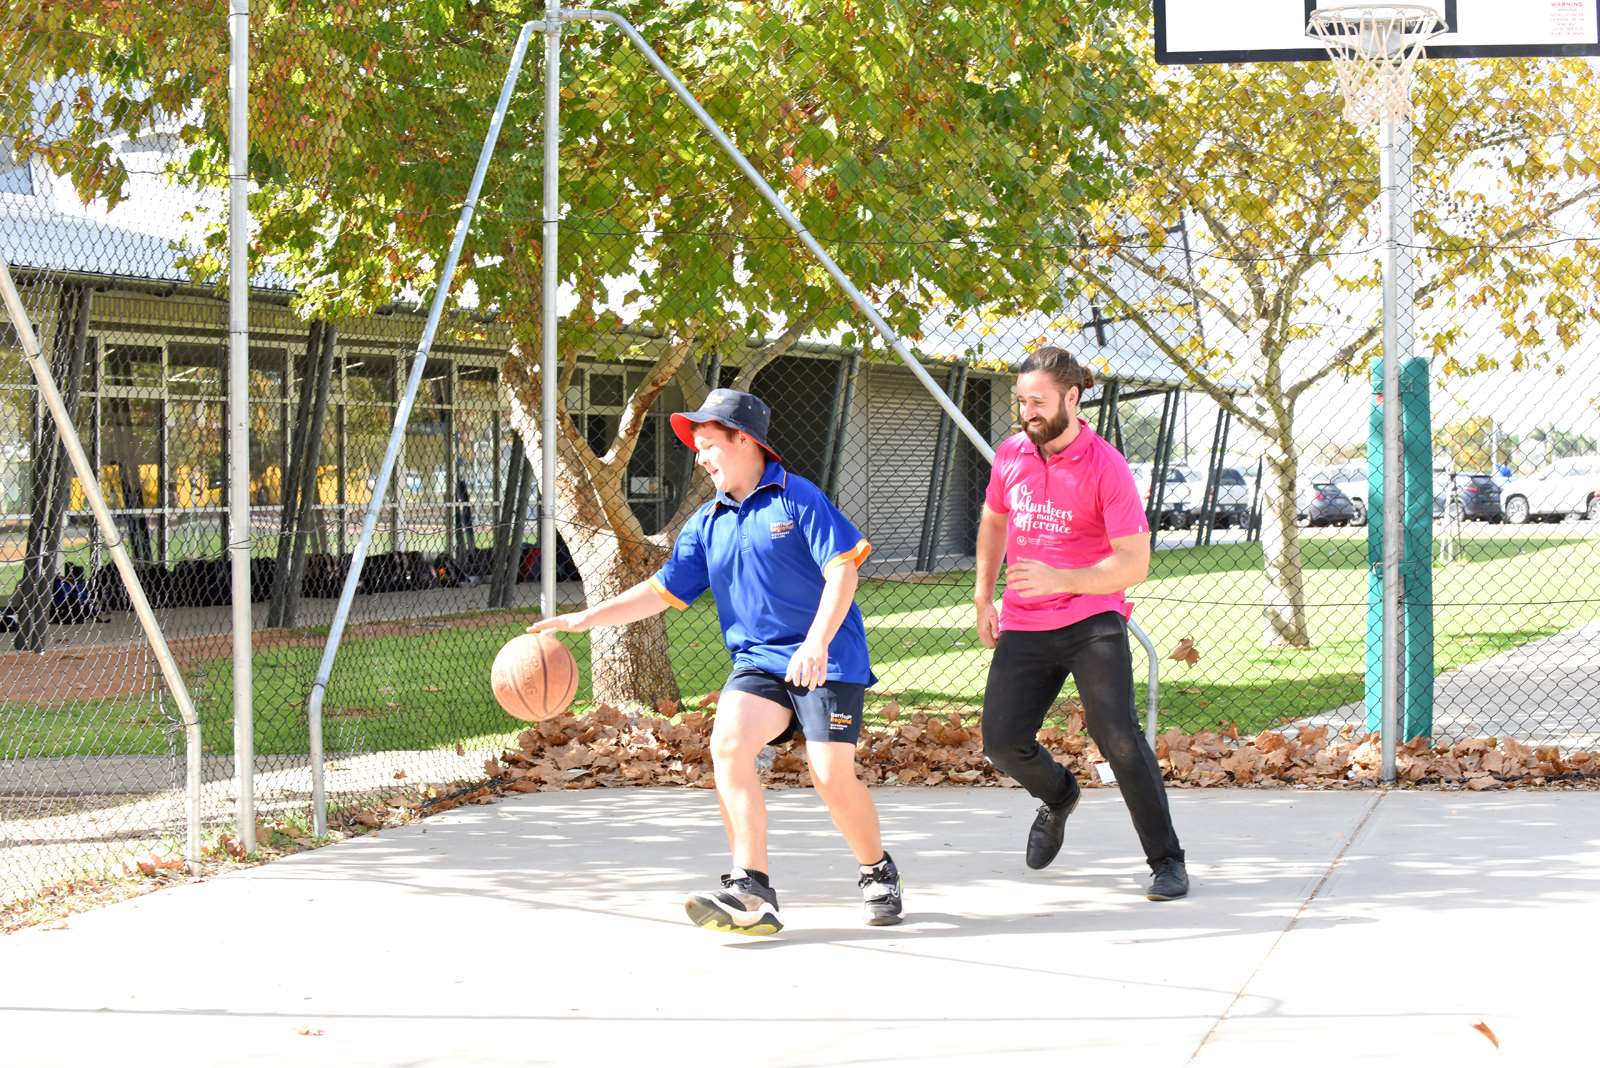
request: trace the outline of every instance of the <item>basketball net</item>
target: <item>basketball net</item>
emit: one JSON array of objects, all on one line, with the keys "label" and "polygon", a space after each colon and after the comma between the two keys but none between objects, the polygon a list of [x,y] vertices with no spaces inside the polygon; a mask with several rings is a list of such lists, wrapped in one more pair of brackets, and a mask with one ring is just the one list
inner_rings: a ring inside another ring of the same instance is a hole
[{"label": "basketball net", "polygon": [[1418,5],[1356,5],[1317,9],[1311,16],[1306,33],[1321,40],[1334,66],[1344,101],[1344,117],[1352,123],[1363,124],[1406,117],[1411,111],[1410,92],[1414,69],[1427,41],[1444,31],[1446,25],[1436,9]]}]

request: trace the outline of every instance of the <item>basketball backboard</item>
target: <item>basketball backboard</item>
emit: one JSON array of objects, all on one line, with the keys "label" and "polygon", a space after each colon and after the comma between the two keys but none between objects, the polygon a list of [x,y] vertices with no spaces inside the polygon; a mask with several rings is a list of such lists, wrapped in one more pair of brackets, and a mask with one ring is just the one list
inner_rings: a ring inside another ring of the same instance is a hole
[{"label": "basketball backboard", "polygon": [[[1154,29],[1157,61],[1164,64],[1195,64],[1327,60],[1325,49],[1306,35],[1306,25],[1316,8],[1341,5],[1313,0],[1154,0]],[[1434,58],[1471,58],[1517,56],[1600,56],[1600,0],[1430,0],[1445,20],[1447,31],[1427,43],[1426,56]]]}]

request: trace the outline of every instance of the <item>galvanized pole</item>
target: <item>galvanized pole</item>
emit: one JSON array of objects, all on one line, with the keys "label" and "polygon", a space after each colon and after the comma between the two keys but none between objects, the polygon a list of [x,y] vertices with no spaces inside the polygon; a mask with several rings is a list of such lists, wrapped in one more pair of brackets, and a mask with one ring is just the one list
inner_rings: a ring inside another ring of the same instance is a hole
[{"label": "galvanized pole", "polygon": [[233,701],[235,768],[237,780],[237,843],[248,853],[256,850],[253,743],[251,567],[252,533],[250,510],[248,320],[249,279],[248,254],[251,221],[248,205],[248,104],[249,0],[230,0],[231,76],[230,80],[229,345],[229,517],[231,572]]},{"label": "galvanized pole", "polygon": [[405,391],[396,410],[395,420],[334,614],[326,644],[308,700],[309,769],[311,774],[313,831],[317,836],[327,833],[325,775],[322,730],[322,708],[336,655],[348,621],[356,588],[400,450],[409,417],[416,397],[488,168],[524,59],[535,21],[523,25],[458,220],[451,245],[444,260]]},{"label": "galvanized pole", "polygon": [[[1399,309],[1399,235],[1405,206],[1397,190],[1402,138],[1398,128],[1403,119],[1386,118],[1382,127],[1382,151],[1381,228],[1385,255],[1382,284],[1382,316],[1383,365],[1382,372],[1384,496],[1382,571],[1382,610],[1381,779],[1386,784],[1396,781],[1396,757],[1401,701],[1401,563],[1403,551],[1403,461],[1399,375],[1401,363]],[[1405,152],[1409,155],[1409,138],[1404,139]]]},{"label": "galvanized pole", "polygon": [[556,531],[554,509],[559,430],[557,420],[557,332],[559,199],[559,111],[561,11],[558,0],[547,0],[544,30],[546,35],[543,131],[543,198],[541,343],[541,471],[539,493],[540,512],[541,614],[548,618],[556,613]]},{"label": "galvanized pole", "polygon": [[193,701],[142,586],[100,486],[95,469],[86,454],[47,361],[41,353],[38,340],[5,259],[0,256],[0,299],[17,335],[18,342],[38,384],[39,396],[54,420],[74,472],[131,603],[131,607],[151,647],[163,679],[176,704],[184,732],[186,763],[186,857],[192,872],[200,869],[201,788],[203,779],[202,739]]}]

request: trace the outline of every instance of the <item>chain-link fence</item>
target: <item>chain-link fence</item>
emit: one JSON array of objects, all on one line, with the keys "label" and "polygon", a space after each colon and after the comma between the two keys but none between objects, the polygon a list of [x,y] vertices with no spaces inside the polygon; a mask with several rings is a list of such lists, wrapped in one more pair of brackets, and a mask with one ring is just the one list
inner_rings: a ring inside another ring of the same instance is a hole
[{"label": "chain-link fence", "polygon": [[[1157,69],[1142,6],[998,4],[970,8],[796,2],[718,10],[639,3],[622,8],[990,445],[1015,431],[1014,367],[1046,341],[1077,351],[1098,377],[1082,416],[1131,462],[1154,531],[1151,579],[1130,594],[1161,659],[1162,730],[1285,735],[1326,724],[1358,739],[1377,724],[1375,359],[1380,355],[1379,153],[1372,132],[1349,126],[1323,64]],[[322,710],[328,791],[347,816],[473,775],[516,734],[487,687],[493,654],[535,614],[542,554],[555,554],[558,605],[592,603],[651,576],[710,487],[666,419],[720,385],[752,390],[773,406],[773,448],[835,499],[873,544],[858,594],[880,683],[868,697],[874,723],[917,712],[975,722],[990,658],[973,634],[973,550],[989,463],[616,26],[570,22],[561,35],[558,480],[541,488],[542,65],[538,34],[506,114],[443,322],[403,434]],[[1572,755],[1600,735],[1589,666],[1600,638],[1600,462],[1594,270],[1597,110],[1586,60],[1423,64],[1407,185],[1415,314],[1401,326],[1408,446],[1405,738],[1502,736]],[[256,793],[264,811],[303,812],[310,786],[307,702],[444,260],[521,23],[544,8],[497,14],[355,4],[324,13],[257,5],[252,27],[250,440]],[[230,819],[233,785],[226,450],[227,25],[209,7],[84,4],[7,15],[0,169],[0,238],[108,500],[200,710],[210,823]],[[0,794],[8,893],[173,832],[183,780],[182,733],[13,338],[0,348],[0,583],[13,650],[0,653]],[[584,671],[576,708],[708,708],[730,665],[710,597],[685,611],[567,639]],[[540,545],[540,510],[553,511],[560,540]],[[1054,725],[1072,727],[1069,687]]]}]

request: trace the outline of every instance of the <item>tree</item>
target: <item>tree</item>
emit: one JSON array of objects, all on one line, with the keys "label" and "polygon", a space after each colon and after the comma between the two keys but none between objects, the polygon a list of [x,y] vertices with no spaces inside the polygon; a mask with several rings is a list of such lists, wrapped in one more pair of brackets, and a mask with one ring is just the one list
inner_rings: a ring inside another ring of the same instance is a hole
[{"label": "tree", "polygon": [[1593,453],[1597,444],[1593,437],[1576,431],[1566,430],[1547,425],[1534,429],[1528,436],[1528,440],[1535,445],[1543,456],[1544,462]]},{"label": "tree", "polygon": [[[743,4],[694,1],[619,4],[811,229],[905,335],[914,337],[931,308],[1048,311],[1061,305],[1048,233],[1054,221],[1109,193],[1123,176],[1124,121],[1142,114],[1147,73],[1137,57],[1142,6],[1127,0],[986,0],[957,9],[895,0],[779,0]],[[705,392],[695,368],[714,351],[739,351],[737,386],[808,333],[857,341],[857,319],[828,280],[617,32],[577,26],[566,31],[562,70],[562,235],[557,266],[566,298],[560,339],[564,385],[583,356],[647,361],[607,448],[593,448],[561,409],[554,511],[593,600],[620,591],[658,567],[679,527],[707,492],[699,476],[666,529],[646,535],[627,506],[622,483],[649,406],[674,382],[693,405]],[[427,0],[358,0],[334,5],[256,4],[251,167],[260,252],[303,284],[300,308],[307,316],[367,313],[403,290],[431,293],[518,23],[544,15],[536,0],[440,4]],[[185,116],[183,136],[193,149],[184,180],[215,183],[226,173],[225,34],[216,5],[191,0],[121,5],[65,0],[32,14],[34,35],[67,26],[84,31],[26,45],[50,53],[53,69],[91,73],[114,91],[111,99],[77,108],[71,138],[33,148],[75,177],[86,196],[115,198],[121,186],[114,158],[96,150],[110,134],[141,128],[157,110]],[[515,334],[503,378],[514,399],[515,425],[533,453],[547,428],[539,426],[540,79],[536,46],[509,115],[457,283]],[[597,699],[648,701],[677,695],[660,619],[594,635],[593,680]]]},{"label": "tree", "polygon": [[1448,453],[1455,470],[1488,472],[1499,457],[1491,458],[1491,453],[1496,444],[1493,419],[1488,416],[1473,416],[1459,422],[1446,425],[1435,432],[1435,449]]},{"label": "tree", "polygon": [[[1378,155],[1372,132],[1345,123],[1331,69],[1321,64],[1186,68],[1158,75],[1163,100],[1133,136],[1137,186],[1073,233],[1081,248],[1068,265],[1099,302],[1139,323],[1144,333],[1189,379],[1263,441],[1264,640],[1272,645],[1309,646],[1294,490],[1304,435],[1296,418],[1307,392],[1330,375],[1363,376],[1381,349]],[[1583,61],[1516,61],[1422,64],[1418,77],[1412,212],[1417,234],[1415,352],[1431,356],[1441,376],[1536,366],[1572,347],[1600,306],[1581,298],[1600,265],[1600,248],[1571,236],[1574,220],[1600,220],[1599,88]],[[1167,232],[1183,219],[1197,252],[1190,270]],[[1176,309],[1193,305],[1205,330],[1174,331],[1167,324]],[[1497,349],[1482,346],[1490,334],[1502,338]],[[1230,378],[1243,392],[1223,388]]]}]

